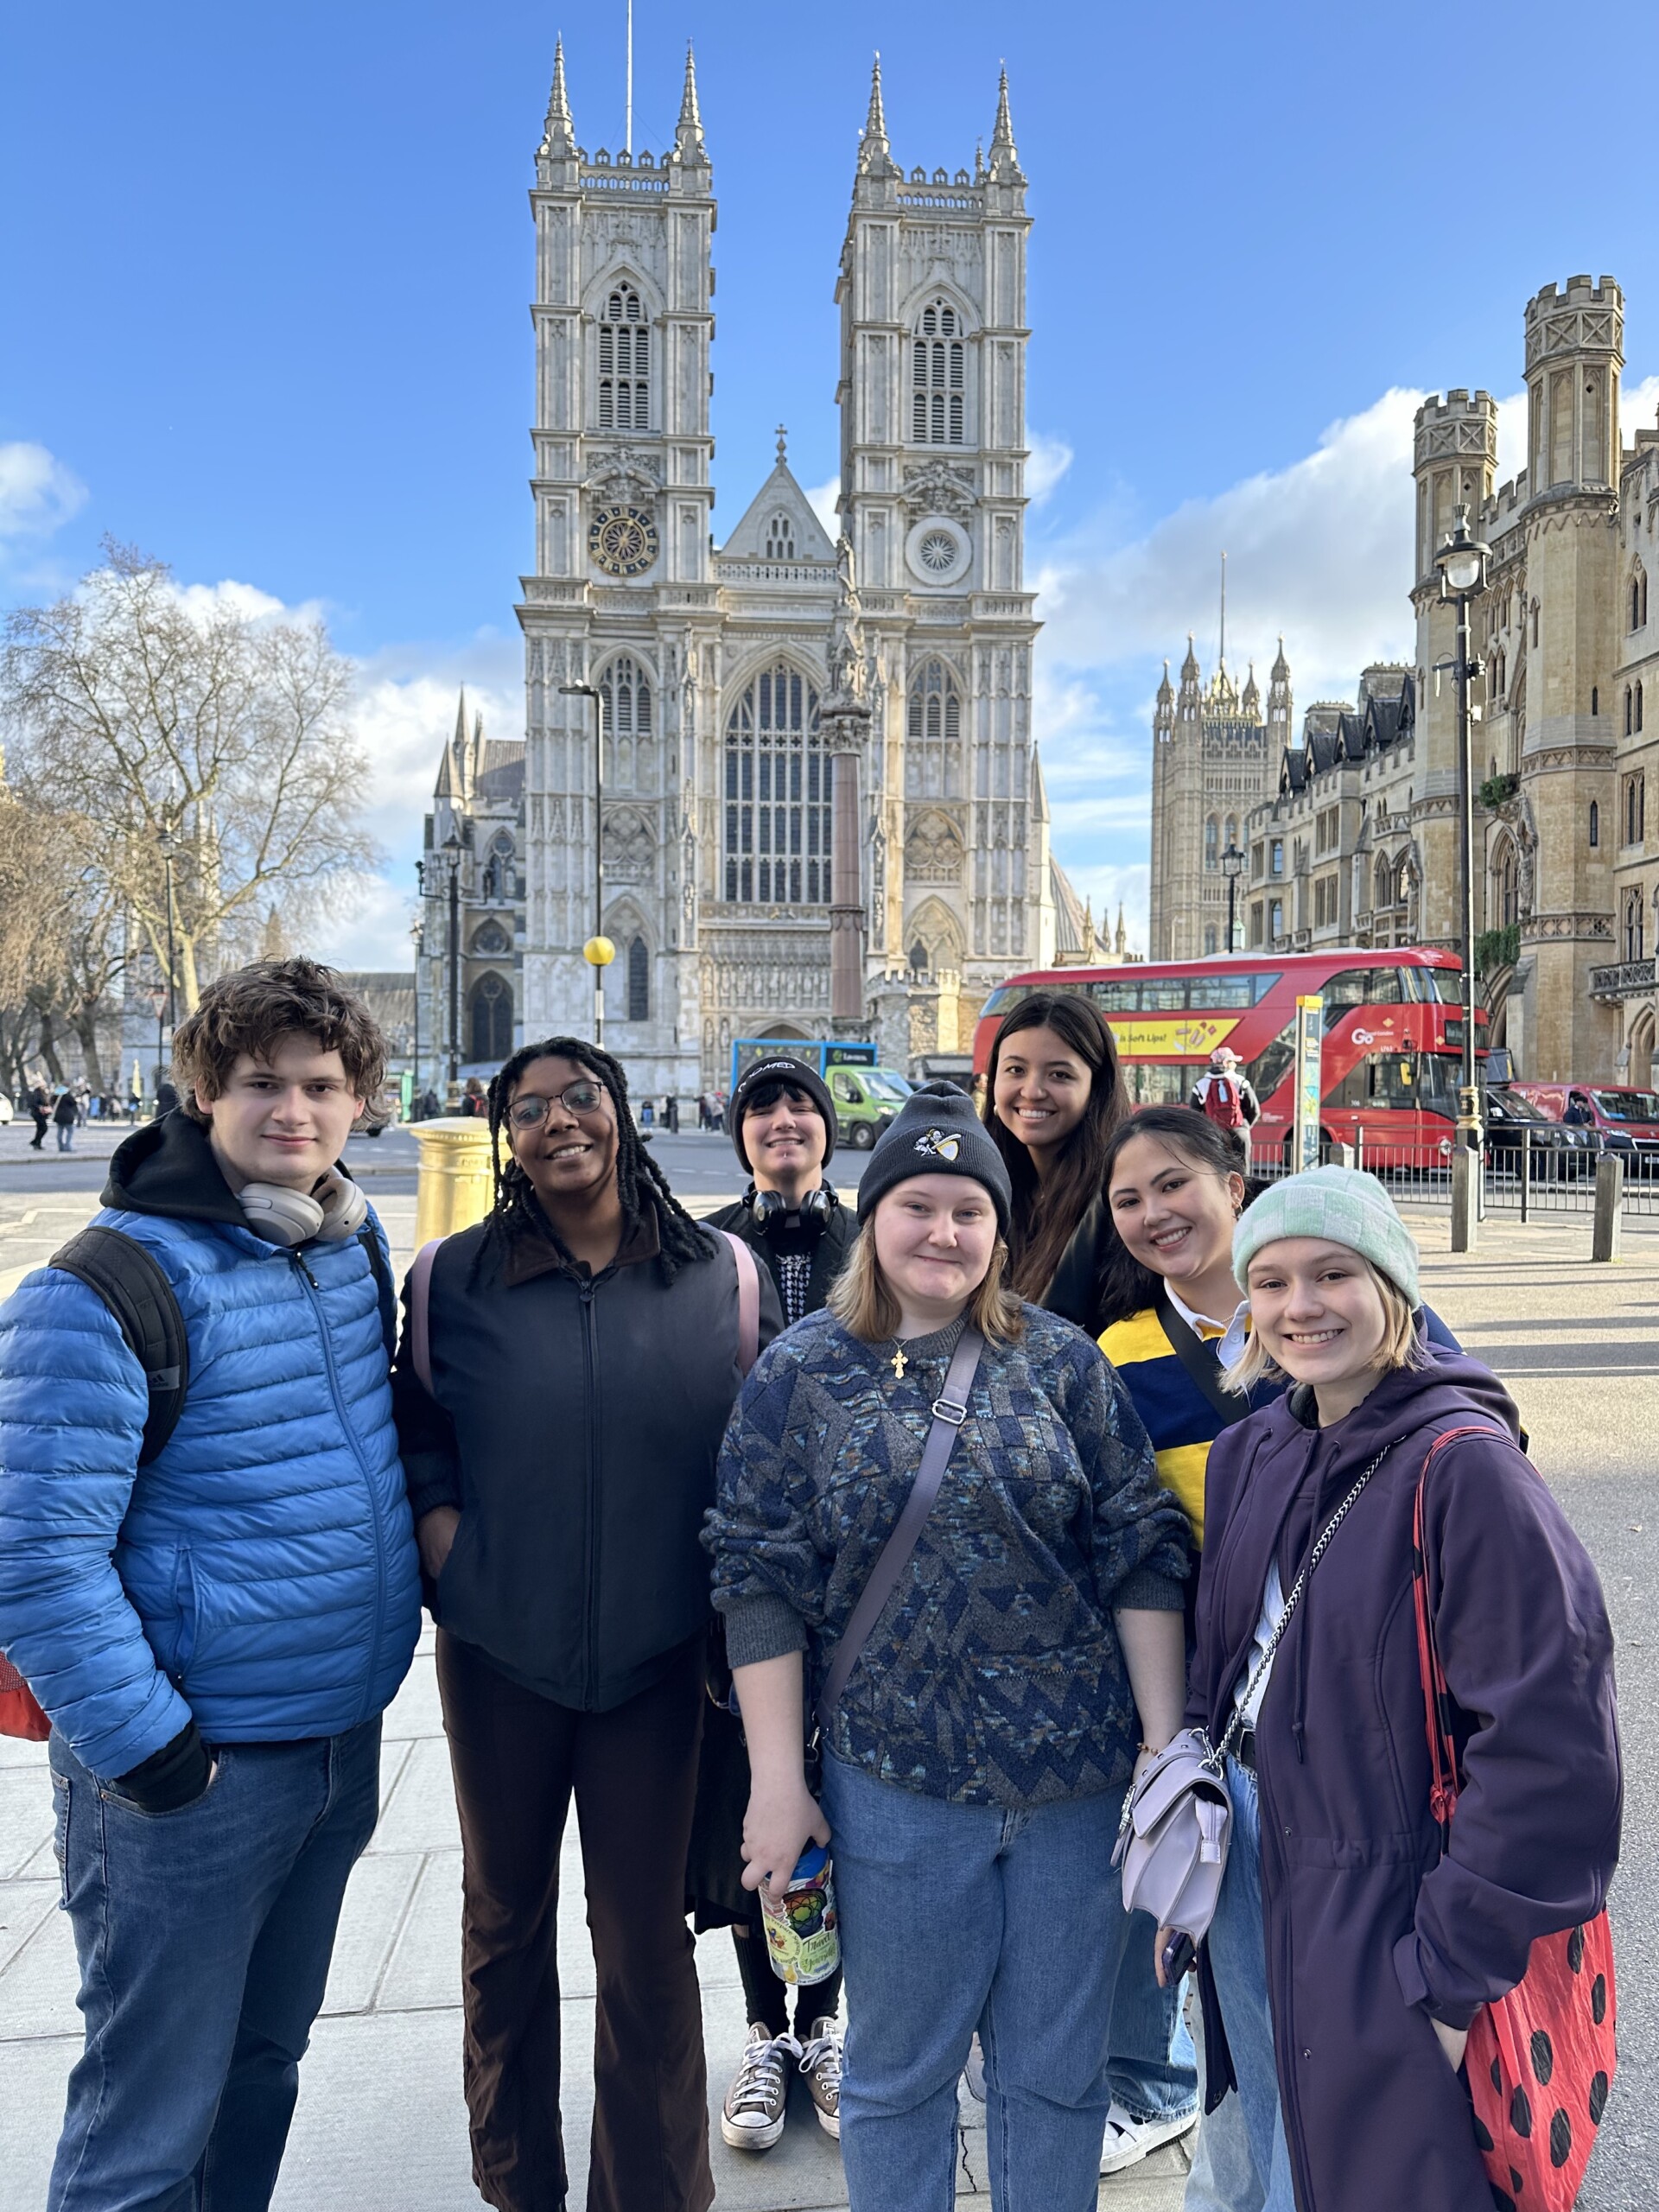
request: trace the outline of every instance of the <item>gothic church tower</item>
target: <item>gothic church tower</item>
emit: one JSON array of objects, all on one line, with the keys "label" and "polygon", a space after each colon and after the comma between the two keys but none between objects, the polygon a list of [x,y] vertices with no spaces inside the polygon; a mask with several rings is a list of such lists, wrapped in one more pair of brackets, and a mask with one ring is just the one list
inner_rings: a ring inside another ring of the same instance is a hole
[{"label": "gothic church tower", "polygon": [[[577,145],[559,48],[531,201],[537,241],[535,477],[536,565],[518,611],[526,645],[528,900],[524,980],[526,1033],[592,1033],[592,976],[579,950],[600,918],[620,954],[606,977],[607,1023],[626,1020],[630,1073],[642,1090],[698,1089],[694,858],[697,804],[689,681],[718,627],[709,565],[712,181],[690,53],[674,143],[658,165],[649,153],[585,154]],[[561,687],[592,683],[603,723],[603,823],[594,821],[594,698]],[[603,885],[595,917],[594,842],[602,836]]]},{"label": "gothic church tower", "polygon": [[873,984],[900,968],[960,977],[960,1034],[996,981],[1044,957],[1044,914],[1052,918],[1045,821],[1031,721],[1034,596],[1023,587],[1027,210],[1004,75],[987,161],[976,154],[974,169],[900,169],[888,142],[878,58],[840,264],[842,518],[855,554],[866,647],[874,664],[867,780],[867,971]]}]

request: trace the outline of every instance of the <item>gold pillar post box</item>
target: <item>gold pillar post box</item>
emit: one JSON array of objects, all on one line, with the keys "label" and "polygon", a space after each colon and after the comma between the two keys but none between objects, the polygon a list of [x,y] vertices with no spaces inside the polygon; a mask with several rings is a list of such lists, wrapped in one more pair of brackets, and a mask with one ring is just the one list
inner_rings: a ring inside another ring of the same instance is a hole
[{"label": "gold pillar post box", "polygon": [[482,1117],[442,1117],[411,1125],[419,1149],[415,1243],[416,1250],[432,1239],[446,1236],[481,1220],[489,1211],[493,1196],[489,1125]]}]

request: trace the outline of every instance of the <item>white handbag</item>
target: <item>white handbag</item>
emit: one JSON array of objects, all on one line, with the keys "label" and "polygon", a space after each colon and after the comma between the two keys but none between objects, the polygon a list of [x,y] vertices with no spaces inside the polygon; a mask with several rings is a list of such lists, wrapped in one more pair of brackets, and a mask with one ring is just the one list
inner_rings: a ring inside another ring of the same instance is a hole
[{"label": "white handbag", "polygon": [[1149,1764],[1126,1797],[1112,1864],[1121,1869],[1124,1908],[1149,1912],[1159,1926],[1179,1929],[1198,1942],[1206,1933],[1217,1908],[1230,1836],[1232,1810],[1224,1780],[1225,1762],[1310,1578],[1344,1520],[1394,1444],[1377,1453],[1339,1504],[1299,1573],[1241,1701],[1236,1702],[1219,1745],[1212,1749],[1202,1728],[1180,1731]]}]

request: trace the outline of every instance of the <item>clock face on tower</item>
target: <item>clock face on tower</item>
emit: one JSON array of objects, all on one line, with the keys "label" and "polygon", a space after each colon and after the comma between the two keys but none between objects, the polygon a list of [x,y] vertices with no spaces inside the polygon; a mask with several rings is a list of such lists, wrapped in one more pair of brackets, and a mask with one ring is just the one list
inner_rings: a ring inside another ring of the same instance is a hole
[{"label": "clock face on tower", "polygon": [[648,513],[629,505],[603,505],[594,512],[588,532],[589,556],[596,567],[612,576],[630,578],[644,575],[655,564],[658,551],[658,538],[654,521]]}]

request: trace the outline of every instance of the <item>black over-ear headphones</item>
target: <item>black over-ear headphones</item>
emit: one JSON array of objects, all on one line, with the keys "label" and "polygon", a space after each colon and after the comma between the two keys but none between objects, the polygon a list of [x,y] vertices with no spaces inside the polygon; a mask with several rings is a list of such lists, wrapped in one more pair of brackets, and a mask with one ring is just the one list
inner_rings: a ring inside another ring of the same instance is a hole
[{"label": "black over-ear headphones", "polygon": [[[764,1232],[791,1211],[780,1192],[760,1191],[752,1185],[747,1199],[752,1219]],[[823,1225],[840,1205],[838,1193],[827,1181],[804,1195],[798,1210],[803,1219]]]}]

